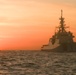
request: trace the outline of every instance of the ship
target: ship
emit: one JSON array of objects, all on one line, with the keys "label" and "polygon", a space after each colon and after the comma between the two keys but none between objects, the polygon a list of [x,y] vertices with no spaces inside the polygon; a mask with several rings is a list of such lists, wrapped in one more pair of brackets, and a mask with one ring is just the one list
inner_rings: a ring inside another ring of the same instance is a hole
[{"label": "ship", "polygon": [[63,16],[63,10],[61,10],[61,17],[59,18],[60,22],[59,26],[56,27],[56,30],[53,36],[49,39],[49,43],[47,45],[43,45],[41,48],[41,51],[46,51],[59,52],[76,52],[76,42],[73,41],[75,40],[73,40],[75,36],[74,37],[73,33],[69,30],[66,29],[70,27],[68,26],[66,26]]}]

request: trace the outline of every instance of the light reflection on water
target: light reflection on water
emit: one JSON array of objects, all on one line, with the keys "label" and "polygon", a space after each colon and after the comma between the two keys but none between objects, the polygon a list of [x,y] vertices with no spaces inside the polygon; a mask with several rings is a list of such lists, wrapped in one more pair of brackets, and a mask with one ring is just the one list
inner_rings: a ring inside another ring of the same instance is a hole
[{"label": "light reflection on water", "polygon": [[71,74],[76,75],[76,53],[58,53],[50,52],[34,51],[0,51],[0,75],[73,75]]}]

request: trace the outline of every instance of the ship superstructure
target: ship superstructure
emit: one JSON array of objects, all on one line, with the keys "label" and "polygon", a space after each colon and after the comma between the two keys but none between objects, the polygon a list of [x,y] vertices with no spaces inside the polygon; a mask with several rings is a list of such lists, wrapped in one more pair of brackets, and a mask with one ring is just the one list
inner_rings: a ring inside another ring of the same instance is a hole
[{"label": "ship superstructure", "polygon": [[63,16],[63,12],[61,9],[61,17],[59,18],[60,22],[60,24],[57,28],[56,26],[56,30],[53,36],[51,36],[53,37],[49,39],[49,41],[48,45],[43,45],[41,48],[42,51],[76,51],[75,48],[76,50],[76,42],[73,41],[74,36],[73,36],[72,32],[66,30],[68,29],[66,28],[70,28],[66,26]]}]

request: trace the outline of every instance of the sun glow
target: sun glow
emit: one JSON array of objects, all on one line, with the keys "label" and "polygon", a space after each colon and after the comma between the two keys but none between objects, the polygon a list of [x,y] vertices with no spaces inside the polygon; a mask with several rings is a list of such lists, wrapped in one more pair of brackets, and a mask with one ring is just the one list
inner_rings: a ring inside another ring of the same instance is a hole
[{"label": "sun glow", "polygon": [[40,48],[44,43],[48,43],[49,38],[51,37],[55,30],[55,27],[59,25],[59,20],[58,20],[60,16],[60,10],[62,9],[64,10],[64,14],[65,20],[66,25],[70,25],[71,27],[72,33],[73,31],[75,36],[76,34],[75,29],[76,31],[76,25],[75,27],[76,23],[75,21],[76,15],[76,11],[75,7],[76,9],[75,1],[71,1],[73,2],[66,0],[68,1],[64,0],[65,1],[58,0],[54,1],[50,0],[51,1],[47,0],[42,1],[44,0],[0,0],[0,49],[5,50],[9,50],[7,49],[12,50],[10,49],[15,50],[28,50],[32,49],[36,50],[40,49]]}]

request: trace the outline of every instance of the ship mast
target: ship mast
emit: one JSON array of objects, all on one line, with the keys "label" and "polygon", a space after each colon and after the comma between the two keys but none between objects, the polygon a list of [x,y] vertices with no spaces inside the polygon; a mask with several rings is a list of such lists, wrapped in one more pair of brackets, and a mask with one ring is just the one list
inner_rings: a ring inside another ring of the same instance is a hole
[{"label": "ship mast", "polygon": [[65,22],[63,16],[63,10],[61,10],[61,15],[60,22],[59,31],[61,32],[65,32],[65,27],[66,29],[64,22]]}]

